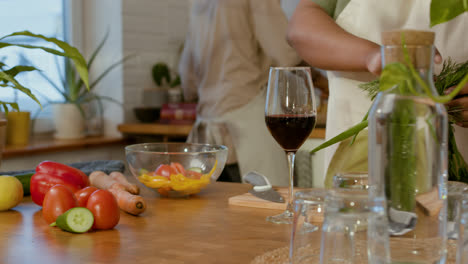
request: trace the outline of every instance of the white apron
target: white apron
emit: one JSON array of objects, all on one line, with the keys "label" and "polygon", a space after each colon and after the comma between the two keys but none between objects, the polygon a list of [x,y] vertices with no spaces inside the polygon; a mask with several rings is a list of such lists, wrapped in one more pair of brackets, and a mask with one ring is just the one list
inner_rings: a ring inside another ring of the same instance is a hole
[{"label": "white apron", "polygon": [[266,88],[263,88],[258,95],[247,104],[216,119],[204,119],[199,116],[188,138],[187,142],[220,144],[227,145],[230,149],[227,163],[230,164],[237,162],[239,166],[241,177],[250,171],[256,171],[268,177],[271,184],[278,186],[288,186],[289,180],[286,155],[284,151],[274,139],[269,132],[266,126],[265,117]]},{"label": "white apron", "polygon": [[[428,30],[436,32],[435,45],[444,59],[450,57],[456,61],[460,62],[468,60],[468,17],[466,13],[449,22],[430,28],[429,16],[430,0],[351,0],[335,21],[344,29],[351,34],[381,44],[381,32],[394,29],[405,29]],[[327,119],[326,140],[331,138],[360,122],[369,109],[371,102],[366,93],[357,87],[361,83],[377,78],[369,73],[333,72],[329,70],[328,75],[330,92]],[[456,140],[460,151],[466,162],[468,159],[468,129],[456,126]],[[337,148],[338,144],[325,149],[325,169],[328,167]],[[441,65],[435,65],[434,73],[439,73]]]}]

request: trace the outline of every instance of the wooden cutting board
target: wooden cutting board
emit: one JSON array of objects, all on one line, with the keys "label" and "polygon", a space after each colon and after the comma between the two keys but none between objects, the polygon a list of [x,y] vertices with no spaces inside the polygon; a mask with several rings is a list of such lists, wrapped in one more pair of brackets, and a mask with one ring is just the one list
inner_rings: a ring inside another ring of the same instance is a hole
[{"label": "wooden cutting board", "polygon": [[[270,209],[285,210],[286,208],[286,203],[281,203],[271,202],[257,197],[249,193],[245,193],[243,194],[231,197],[228,200],[229,205],[242,206],[260,208]],[[288,192],[288,188],[286,187],[273,188],[279,192],[281,196],[287,200]]]},{"label": "wooden cutting board", "polygon": [[[278,203],[272,202],[256,197],[248,192],[243,194],[231,197],[227,200],[229,205],[250,207],[267,209],[271,209],[284,211],[286,208],[286,203]],[[323,211],[319,212],[316,212],[311,216],[310,221],[314,222],[319,223],[323,221]],[[275,190],[279,192],[282,197],[286,200],[288,195],[288,187],[274,187]],[[294,192],[295,191],[307,190],[304,188],[294,188]]]}]

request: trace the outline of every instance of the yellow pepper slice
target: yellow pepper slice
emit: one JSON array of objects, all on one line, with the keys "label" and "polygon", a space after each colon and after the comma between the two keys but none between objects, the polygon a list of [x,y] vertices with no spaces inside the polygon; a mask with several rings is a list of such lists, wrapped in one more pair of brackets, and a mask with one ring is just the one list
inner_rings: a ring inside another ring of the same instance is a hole
[{"label": "yellow pepper slice", "polygon": [[210,183],[211,176],[215,171],[217,167],[217,159],[214,165],[210,172],[201,176],[200,179],[196,179],[188,178],[181,174],[172,174],[169,179],[165,177],[156,175],[156,176],[151,175],[144,171],[138,178],[142,183],[148,187],[153,188],[167,188],[187,194],[194,194],[200,192],[201,189]]}]

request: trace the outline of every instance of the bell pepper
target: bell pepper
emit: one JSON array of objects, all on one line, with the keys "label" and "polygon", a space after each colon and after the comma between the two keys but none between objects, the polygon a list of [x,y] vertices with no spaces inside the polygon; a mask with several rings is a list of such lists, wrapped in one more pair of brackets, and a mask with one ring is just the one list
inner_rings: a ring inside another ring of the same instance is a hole
[{"label": "bell pepper", "polygon": [[40,206],[42,206],[45,195],[50,188],[57,184],[61,184],[70,189],[73,193],[85,187],[89,186],[89,180],[86,174],[80,170],[61,163],[50,161],[42,161],[36,168],[36,173],[32,176],[30,184],[30,191],[33,202]]}]

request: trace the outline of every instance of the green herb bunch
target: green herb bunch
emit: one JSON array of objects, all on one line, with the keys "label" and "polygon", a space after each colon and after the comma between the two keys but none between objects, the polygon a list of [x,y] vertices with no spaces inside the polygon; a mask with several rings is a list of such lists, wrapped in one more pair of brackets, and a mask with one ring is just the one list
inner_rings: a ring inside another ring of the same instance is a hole
[{"label": "green herb bunch", "polygon": [[[468,183],[468,166],[461,155],[457,147],[454,134],[454,129],[452,125],[458,122],[459,118],[460,109],[455,108],[446,110],[449,116],[449,144],[448,148],[449,154],[449,180],[454,181],[460,181]],[[456,63],[449,58],[444,61],[442,69],[440,73],[435,78],[434,84],[439,94],[442,95],[451,88],[462,82],[463,78],[468,75],[468,61],[461,63]],[[360,87],[368,92],[368,96],[373,100],[379,91],[380,81],[376,80],[371,82],[360,85]]]}]

